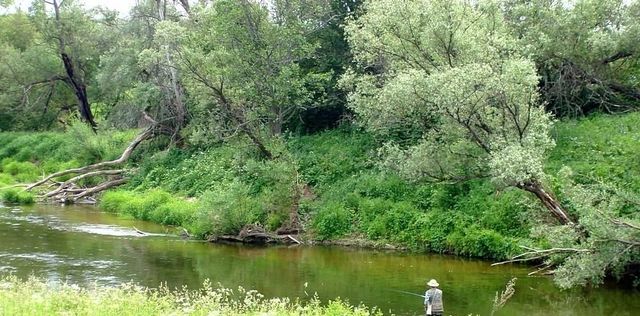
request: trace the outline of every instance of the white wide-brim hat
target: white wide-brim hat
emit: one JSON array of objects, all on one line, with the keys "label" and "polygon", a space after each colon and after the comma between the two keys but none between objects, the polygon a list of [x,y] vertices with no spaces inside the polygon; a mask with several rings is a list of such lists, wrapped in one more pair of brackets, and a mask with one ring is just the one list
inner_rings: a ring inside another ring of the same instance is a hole
[{"label": "white wide-brim hat", "polygon": [[435,279],[431,279],[427,284],[428,286],[433,287],[438,287],[439,285],[439,284]]}]

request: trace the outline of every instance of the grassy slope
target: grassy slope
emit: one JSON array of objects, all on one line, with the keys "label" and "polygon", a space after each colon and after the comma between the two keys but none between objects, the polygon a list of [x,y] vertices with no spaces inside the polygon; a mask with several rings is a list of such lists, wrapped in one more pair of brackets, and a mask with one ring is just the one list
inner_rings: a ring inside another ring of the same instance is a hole
[{"label": "grassy slope", "polygon": [[[144,155],[137,174],[128,186],[104,194],[101,206],[107,210],[161,223],[182,226],[199,236],[237,232],[245,223],[259,223],[272,230],[285,222],[291,209],[296,183],[308,183],[314,191],[301,200],[299,211],[308,231],[317,239],[360,238],[398,244],[420,251],[442,252],[490,258],[504,258],[514,250],[517,243],[527,243],[532,219],[546,214],[530,196],[518,190],[496,190],[486,179],[456,184],[409,184],[395,176],[383,173],[375,167],[377,143],[363,132],[341,129],[308,136],[292,137],[283,142],[270,145],[278,153],[279,159],[267,162],[256,159],[251,146],[239,143],[198,151],[171,150],[149,155]],[[573,169],[576,181],[586,183],[600,180],[609,181],[640,192],[640,112],[621,116],[599,116],[578,121],[559,122],[554,131],[558,146],[550,153],[547,169],[553,183],[555,174],[565,165]],[[78,150],[70,135],[52,134],[5,134],[0,134],[0,182],[30,181],[44,171],[82,163],[111,155],[129,134],[114,136],[114,141],[89,141],[91,150]],[[70,163],[56,157],[75,157]]]}]

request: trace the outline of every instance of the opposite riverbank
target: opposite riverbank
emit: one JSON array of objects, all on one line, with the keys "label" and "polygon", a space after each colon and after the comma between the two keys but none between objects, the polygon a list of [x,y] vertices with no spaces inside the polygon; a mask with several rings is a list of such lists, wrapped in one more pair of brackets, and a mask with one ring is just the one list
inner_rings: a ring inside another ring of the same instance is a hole
[{"label": "opposite riverbank", "polygon": [[[191,236],[202,239],[214,236],[238,234],[247,223],[257,225],[270,232],[286,229],[294,219],[307,240],[335,243],[346,240],[357,240],[364,244],[493,259],[505,259],[520,251],[519,245],[538,245],[547,243],[546,237],[532,236],[531,232],[540,223],[553,221],[530,195],[520,190],[498,188],[487,180],[480,179],[451,184],[411,183],[378,168],[376,156],[381,143],[370,135],[351,126],[312,135],[284,137],[268,145],[278,158],[270,160],[261,160],[251,145],[242,141],[206,148],[183,149],[168,145],[167,140],[159,139],[144,144],[131,156],[129,183],[103,193],[98,204],[103,210],[163,224],[183,227]],[[640,114],[633,113],[619,116],[600,115],[576,121],[557,122],[553,134],[557,145],[547,159],[548,184],[563,198],[563,182],[557,174],[565,166],[572,169],[576,183],[586,184],[607,181],[639,192],[640,168],[637,164],[640,129]],[[117,157],[136,131],[105,131],[96,135],[79,123],[65,133],[0,133],[0,185],[3,199],[8,202],[31,203],[35,201],[33,194],[12,186],[35,181],[44,174]],[[84,178],[79,185],[91,185],[105,179]]]}]

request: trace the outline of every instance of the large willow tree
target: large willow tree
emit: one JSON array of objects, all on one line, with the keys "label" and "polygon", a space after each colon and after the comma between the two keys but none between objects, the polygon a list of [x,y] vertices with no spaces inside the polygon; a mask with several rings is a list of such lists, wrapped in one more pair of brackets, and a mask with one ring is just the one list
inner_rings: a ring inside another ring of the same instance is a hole
[{"label": "large willow tree", "polygon": [[[572,221],[557,200],[543,187],[544,173],[543,168],[545,153],[555,145],[549,134],[552,121],[541,103],[537,87],[539,79],[534,63],[521,56],[515,40],[511,38],[499,10],[491,1],[410,0],[378,0],[365,3],[363,15],[347,25],[346,31],[358,65],[343,78],[343,83],[352,90],[349,99],[351,107],[365,126],[372,131],[393,139],[385,148],[387,164],[413,180],[452,181],[489,176],[497,183],[522,189],[534,194],[561,223],[569,225]],[[406,142],[407,135],[413,135],[413,142]]]}]

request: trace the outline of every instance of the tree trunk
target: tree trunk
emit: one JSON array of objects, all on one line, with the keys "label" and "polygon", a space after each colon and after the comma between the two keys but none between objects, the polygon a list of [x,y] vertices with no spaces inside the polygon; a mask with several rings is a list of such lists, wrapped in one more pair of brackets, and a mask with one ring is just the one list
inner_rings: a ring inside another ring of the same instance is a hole
[{"label": "tree trunk", "polygon": [[83,80],[76,75],[74,67],[71,58],[65,52],[61,52],[61,57],[68,77],[67,81],[73,90],[78,102],[78,108],[81,118],[92,127],[95,132],[97,125],[94,119],[91,111],[86,89],[86,85]]},{"label": "tree trunk", "polygon": [[266,147],[249,125],[247,121],[244,117],[242,113],[236,113],[231,105],[223,93],[222,89],[212,88],[218,97],[224,111],[227,117],[236,122],[239,126],[240,130],[242,130],[256,146],[260,152],[261,155],[268,160],[273,159],[273,155]]},{"label": "tree trunk", "polygon": [[567,214],[564,209],[554,196],[545,190],[543,186],[537,180],[531,180],[526,182],[518,184],[517,187],[526,191],[533,193],[543,204],[552,214],[555,217],[560,221],[563,225],[574,224]]},{"label": "tree trunk", "polygon": [[258,137],[254,134],[252,130],[243,123],[239,123],[239,124],[243,124],[242,127],[243,132],[247,135],[258,149],[263,157],[269,160],[273,159],[273,155],[272,154],[266,147]]},{"label": "tree trunk", "polygon": [[86,86],[84,80],[77,72],[74,66],[74,64],[71,58],[67,53],[65,40],[63,36],[62,24],[60,12],[60,4],[57,0],[53,0],[51,4],[54,8],[55,17],[58,34],[57,34],[59,54],[64,66],[67,76],[65,82],[73,89],[78,101],[78,108],[81,118],[90,125],[94,132],[96,131],[97,125],[93,117],[87,95]]}]

